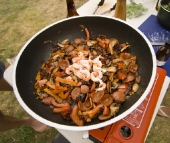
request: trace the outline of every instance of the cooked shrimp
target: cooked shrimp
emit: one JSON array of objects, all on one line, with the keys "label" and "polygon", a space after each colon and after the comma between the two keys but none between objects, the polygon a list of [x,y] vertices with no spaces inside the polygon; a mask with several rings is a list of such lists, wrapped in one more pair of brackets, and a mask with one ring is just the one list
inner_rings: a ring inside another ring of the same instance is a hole
[{"label": "cooked shrimp", "polygon": [[101,58],[103,57],[99,55],[100,56],[96,57],[93,61],[93,64],[95,64],[99,67],[102,67],[102,63],[99,58]]},{"label": "cooked shrimp", "polygon": [[75,63],[71,65],[73,66],[72,67],[78,70],[78,68],[79,70],[81,66],[79,65],[81,64]]},{"label": "cooked shrimp", "polygon": [[82,79],[86,81],[89,81],[91,77],[90,74],[90,72],[86,69],[84,70],[80,69],[80,73],[82,73]]},{"label": "cooked shrimp", "polygon": [[95,71],[91,73],[91,80],[95,82],[99,82],[103,76],[102,72],[100,71]]},{"label": "cooked shrimp", "polygon": [[93,64],[93,71],[101,71],[102,70],[101,67],[98,66],[98,64]]},{"label": "cooked shrimp", "polygon": [[84,60],[85,58],[84,54],[82,52],[78,52],[78,57],[73,58],[72,61],[74,63],[79,63],[80,60]]},{"label": "cooked shrimp", "polygon": [[80,60],[80,64],[88,70],[92,69],[91,68],[91,65],[89,60]]},{"label": "cooked shrimp", "polygon": [[67,68],[66,68],[65,72],[70,75],[73,71],[73,66],[71,65]]},{"label": "cooked shrimp", "polygon": [[41,87],[44,86],[47,81],[47,79],[43,79],[36,82],[38,83],[35,84],[39,84],[37,85]]},{"label": "cooked shrimp", "polygon": [[79,78],[82,79],[82,73],[78,70],[75,75]]},{"label": "cooked shrimp", "polygon": [[78,57],[76,57],[72,59],[73,64],[74,63],[78,63],[80,60],[80,58]]},{"label": "cooked shrimp", "polygon": [[99,88],[95,90],[97,91],[101,91],[106,89],[106,84],[102,82],[99,84]]}]

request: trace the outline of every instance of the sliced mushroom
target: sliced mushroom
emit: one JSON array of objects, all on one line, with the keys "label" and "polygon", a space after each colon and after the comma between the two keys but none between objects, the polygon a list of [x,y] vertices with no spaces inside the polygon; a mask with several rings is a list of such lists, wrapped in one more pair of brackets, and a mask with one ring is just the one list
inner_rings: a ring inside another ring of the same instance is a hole
[{"label": "sliced mushroom", "polygon": [[65,46],[65,45],[58,42],[57,45],[62,48]]},{"label": "sliced mushroom", "polygon": [[69,39],[66,39],[62,41],[61,44],[65,45],[66,44],[69,42]]},{"label": "sliced mushroom", "polygon": [[103,115],[103,114],[98,117],[99,120],[107,120],[111,118],[112,116],[116,116],[117,112],[118,112],[120,107],[116,104],[118,103],[112,103],[110,106],[110,111],[108,115]]},{"label": "sliced mushroom", "polygon": [[111,81],[108,81],[106,85],[107,85],[107,90],[110,94],[111,92]]},{"label": "sliced mushroom", "polygon": [[87,100],[84,102],[79,101],[78,103],[79,109],[83,112],[90,110],[92,108],[92,104],[89,98],[88,100]]},{"label": "sliced mushroom", "polygon": [[[103,106],[104,105],[100,104],[98,105],[91,110],[87,111],[86,112],[86,113],[91,119],[95,117],[95,116],[100,110]],[[84,114],[84,113],[83,112],[83,114]]]},{"label": "sliced mushroom", "polygon": [[116,116],[116,113],[119,112],[120,106],[116,103],[112,103],[110,106],[110,115],[112,116]]},{"label": "sliced mushroom", "polygon": [[116,58],[118,58],[119,57],[115,51],[114,50],[114,46],[120,43],[119,42],[117,39],[113,38],[111,40],[110,38],[109,49],[109,50],[111,54],[112,55]]},{"label": "sliced mushroom", "polygon": [[89,40],[87,43],[88,46],[90,47],[97,44],[97,41],[95,40]]},{"label": "sliced mushroom", "polygon": [[122,52],[131,46],[127,43],[126,42],[125,47],[124,45],[121,49],[121,53]]},{"label": "sliced mushroom", "polygon": [[115,54],[114,50],[113,50],[115,45],[119,43],[119,41],[117,39],[113,38],[111,39],[110,40],[109,46],[109,50],[111,54],[111,55]]},{"label": "sliced mushroom", "polygon": [[105,72],[106,72],[106,71],[115,73],[117,70],[117,68],[113,66],[112,67],[104,68],[102,68],[102,71]]},{"label": "sliced mushroom", "polygon": [[116,88],[120,85],[116,82],[112,82],[111,87],[111,89],[118,89]]},{"label": "sliced mushroom", "polygon": [[109,59],[108,58],[105,62],[106,66],[110,66],[112,63],[113,62]]}]

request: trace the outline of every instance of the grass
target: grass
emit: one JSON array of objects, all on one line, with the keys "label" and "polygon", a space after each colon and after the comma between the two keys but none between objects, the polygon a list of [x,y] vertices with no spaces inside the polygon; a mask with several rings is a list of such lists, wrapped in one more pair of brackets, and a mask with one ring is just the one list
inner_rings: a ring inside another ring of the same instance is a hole
[{"label": "grass", "polygon": [[[65,0],[50,0],[46,1],[42,0],[10,0],[8,1],[4,0],[0,0],[0,44],[0,60],[7,64],[6,59],[15,56],[26,42],[30,38],[37,32],[46,26],[54,22],[62,19],[67,16],[66,5]],[[53,139],[57,134],[57,130],[53,128],[43,133],[38,133],[29,127],[23,126],[23,127],[11,130],[0,134],[0,143],[33,143],[31,142],[38,143],[51,143]],[[150,132],[147,138],[146,143],[168,143],[170,139],[170,120],[167,118],[158,117],[157,115]],[[0,108],[5,114],[16,117],[21,118],[29,116],[23,109],[17,101],[13,92],[5,91],[0,91]],[[164,99],[162,105],[170,106],[170,88],[166,94]],[[75,4],[77,8],[89,0],[75,0]]]},{"label": "grass", "polygon": [[[6,60],[7,58],[14,57],[19,51],[26,42],[37,32],[46,26],[54,22],[62,19],[67,16],[66,5],[66,0],[50,0],[46,1],[40,0],[29,0],[31,1],[23,0],[9,0],[11,1],[0,0],[0,38],[0,60],[4,62],[6,65],[8,64]],[[31,128],[24,126],[23,127],[11,130],[0,134],[0,143],[24,143],[22,142],[28,143],[32,142],[37,143],[51,143],[53,139],[57,134],[57,130],[53,128],[43,133],[37,133]],[[17,101],[13,92],[6,92],[0,91],[0,110],[6,114],[14,117],[21,118],[29,116],[23,109]],[[80,2],[76,0],[74,4],[78,7],[84,3],[88,0],[81,0]]]}]

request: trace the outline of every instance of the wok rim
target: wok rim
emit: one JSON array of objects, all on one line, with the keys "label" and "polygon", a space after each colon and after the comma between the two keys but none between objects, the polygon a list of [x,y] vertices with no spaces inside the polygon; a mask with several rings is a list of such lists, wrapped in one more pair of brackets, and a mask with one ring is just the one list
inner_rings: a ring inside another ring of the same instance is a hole
[{"label": "wok rim", "polygon": [[[103,127],[114,123],[124,118],[125,117],[137,108],[143,101],[146,97],[150,91],[153,85],[156,75],[156,60],[154,50],[151,44],[145,35],[138,29],[132,25],[120,19],[108,16],[96,15],[88,15],[84,16],[80,16],[72,17],[65,19],[60,20],[49,25],[45,27],[32,36],[25,44],[21,49],[16,57],[16,58],[13,69],[12,76],[12,82],[14,93],[19,103],[24,109],[27,113],[39,121],[49,126],[60,129],[74,131],[84,131],[91,130]],[[152,73],[149,84],[148,85],[141,97],[139,98],[137,102],[124,112],[121,114],[113,118],[108,120],[101,123],[96,124],[87,126],[71,126],[58,124],[48,120],[38,115],[28,107],[22,99],[18,91],[16,84],[16,71],[18,62],[23,52],[26,48],[27,46],[30,42],[44,31],[53,26],[59,23],[72,19],[82,18],[84,17],[100,17],[112,19],[120,22],[131,27],[132,28],[142,36],[147,43],[149,47],[151,53],[153,66],[152,71]]]}]

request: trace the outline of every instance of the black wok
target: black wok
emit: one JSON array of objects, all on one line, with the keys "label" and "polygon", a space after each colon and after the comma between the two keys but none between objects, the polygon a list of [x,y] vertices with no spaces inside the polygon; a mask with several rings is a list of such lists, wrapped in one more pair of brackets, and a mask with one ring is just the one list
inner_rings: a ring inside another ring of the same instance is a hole
[{"label": "black wok", "polygon": [[[89,130],[102,127],[113,123],[123,118],[136,109],[145,98],[148,94],[151,88],[155,78],[156,72],[156,62],[153,49],[151,45],[145,36],[138,30],[129,25],[121,20],[109,17],[99,16],[80,16],[66,19],[52,24],[43,29],[33,36],[24,46],[19,53],[17,57],[16,61],[14,65],[13,77],[13,86],[15,94],[19,102],[24,109],[32,116],[38,120],[50,126],[61,129],[82,131],[83,130]],[[40,100],[36,100],[35,90],[33,84],[35,82],[35,78],[43,60],[46,61],[51,53],[51,44],[44,44],[43,45],[44,41],[50,40],[54,42],[61,41],[67,38],[71,40],[78,37],[84,38],[85,34],[82,30],[79,25],[83,25],[89,29],[95,35],[103,34],[108,36],[108,38],[114,38],[119,39],[120,43],[127,42],[131,45],[129,52],[133,55],[137,55],[137,62],[139,66],[139,73],[141,76],[141,81],[140,86],[138,90],[134,95],[127,99],[125,103],[121,105],[120,111],[116,117],[104,122],[97,119],[92,120],[92,122],[86,124],[82,127],[77,126],[72,122],[67,121],[63,119],[60,115],[54,114],[51,109],[40,102]]]}]

